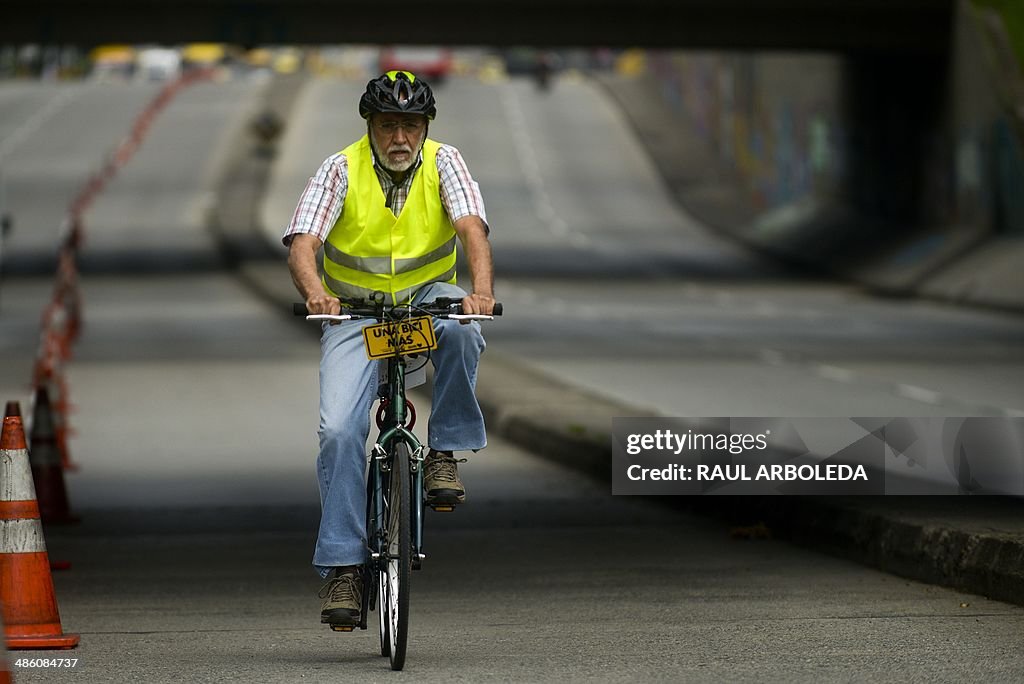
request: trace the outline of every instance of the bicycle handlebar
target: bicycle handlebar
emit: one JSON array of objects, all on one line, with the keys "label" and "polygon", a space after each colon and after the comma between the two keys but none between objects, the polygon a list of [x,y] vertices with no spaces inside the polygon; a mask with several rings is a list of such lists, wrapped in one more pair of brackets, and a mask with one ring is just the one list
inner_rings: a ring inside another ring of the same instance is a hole
[{"label": "bicycle handlebar", "polygon": [[[379,318],[382,314],[384,318],[398,319],[420,313],[442,318],[462,315],[461,299],[445,297],[441,297],[421,305],[379,306],[366,300],[340,300],[342,305],[342,314],[347,314],[355,318]],[[305,303],[293,303],[293,314],[297,316],[306,316],[310,315]],[[503,312],[503,307],[501,303],[495,303],[491,316],[501,316]]]}]

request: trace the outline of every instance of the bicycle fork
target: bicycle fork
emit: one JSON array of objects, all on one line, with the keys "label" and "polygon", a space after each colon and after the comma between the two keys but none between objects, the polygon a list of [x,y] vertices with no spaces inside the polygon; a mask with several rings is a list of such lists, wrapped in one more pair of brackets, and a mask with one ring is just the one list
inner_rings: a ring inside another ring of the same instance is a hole
[{"label": "bicycle fork", "polygon": [[[381,445],[397,439],[403,441],[409,446],[410,474],[410,498],[412,550],[412,566],[415,571],[420,569],[422,560],[426,557],[423,551],[424,503],[423,494],[423,464],[425,447],[419,443],[413,434],[403,427],[395,427],[382,434],[380,438],[373,448],[370,467],[374,470],[374,481],[373,492],[375,508],[378,513],[376,529],[383,529],[379,526],[386,524],[384,517],[384,494],[383,490],[384,474],[392,472],[388,451]],[[385,562],[386,558],[380,552],[373,552],[370,557],[375,561]]]}]

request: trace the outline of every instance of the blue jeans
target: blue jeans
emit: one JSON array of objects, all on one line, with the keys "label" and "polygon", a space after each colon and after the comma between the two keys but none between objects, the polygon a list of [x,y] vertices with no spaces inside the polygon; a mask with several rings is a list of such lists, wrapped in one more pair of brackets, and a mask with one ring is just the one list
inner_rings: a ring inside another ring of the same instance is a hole
[{"label": "blue jeans", "polygon": [[[371,412],[384,364],[366,359],[361,328],[375,321],[357,320],[324,326],[321,340],[319,453],[317,469],[322,511],[313,564],[323,578],[336,566],[363,564],[367,555],[365,520],[366,498],[365,486],[366,444],[371,427]],[[475,393],[478,362],[485,345],[478,323],[462,324],[456,321],[435,320],[439,347],[430,354],[435,369],[431,415],[428,424],[428,446],[439,451],[477,450],[487,446],[484,421]],[[440,296],[464,298],[465,292],[456,286],[444,283],[435,283],[424,287],[414,296],[414,303],[428,302]]]}]

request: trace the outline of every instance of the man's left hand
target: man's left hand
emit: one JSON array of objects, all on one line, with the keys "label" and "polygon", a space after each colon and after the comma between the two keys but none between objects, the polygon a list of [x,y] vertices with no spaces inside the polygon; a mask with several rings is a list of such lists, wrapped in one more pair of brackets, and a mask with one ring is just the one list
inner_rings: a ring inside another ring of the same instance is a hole
[{"label": "man's left hand", "polygon": [[[481,294],[470,294],[462,300],[462,314],[469,314],[492,315],[495,303],[494,296]],[[467,323],[470,321],[462,321],[462,323]]]}]

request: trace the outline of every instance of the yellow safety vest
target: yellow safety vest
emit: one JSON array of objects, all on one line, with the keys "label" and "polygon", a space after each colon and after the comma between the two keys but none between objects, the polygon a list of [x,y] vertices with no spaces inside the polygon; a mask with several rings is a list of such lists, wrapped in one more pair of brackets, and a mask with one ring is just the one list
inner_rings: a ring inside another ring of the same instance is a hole
[{"label": "yellow safety vest", "polygon": [[343,150],[348,165],[348,189],[342,212],[324,243],[323,284],[330,293],[343,298],[366,298],[376,291],[390,294],[393,304],[407,303],[423,285],[435,282],[456,283],[456,233],[440,199],[440,182],[435,158],[440,144],[428,138],[423,145],[421,166],[416,170],[407,199],[398,217],[387,207],[383,190],[375,172],[368,135]]}]

